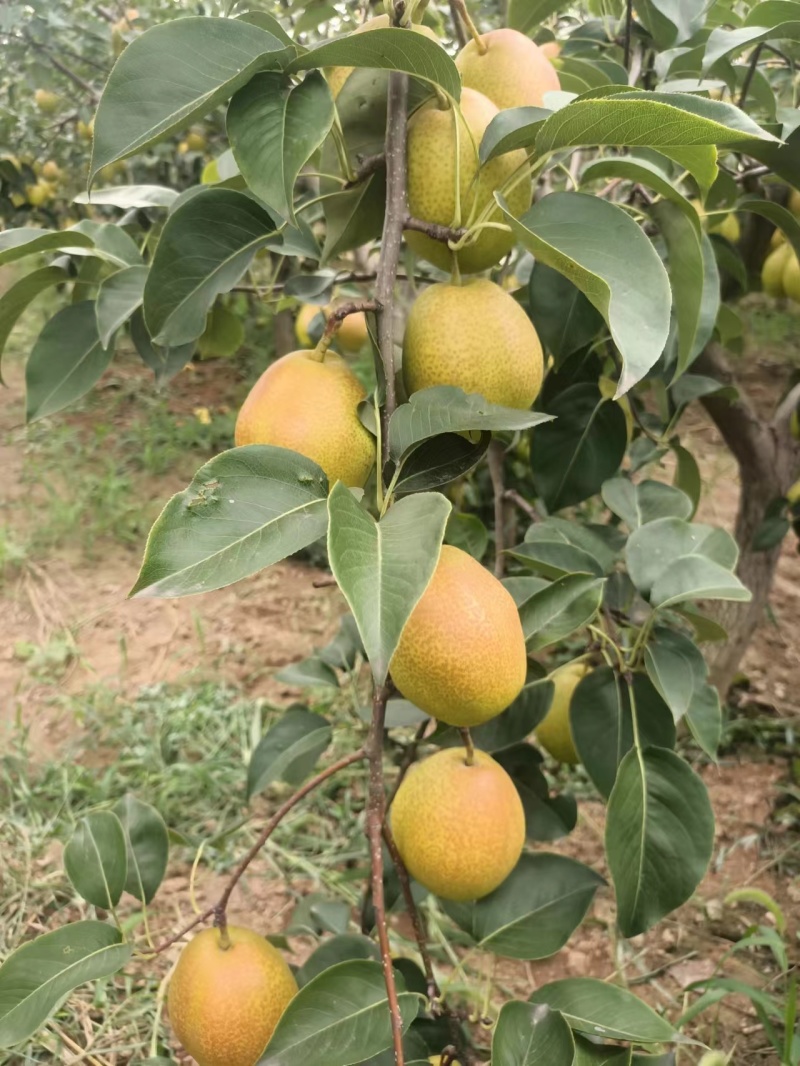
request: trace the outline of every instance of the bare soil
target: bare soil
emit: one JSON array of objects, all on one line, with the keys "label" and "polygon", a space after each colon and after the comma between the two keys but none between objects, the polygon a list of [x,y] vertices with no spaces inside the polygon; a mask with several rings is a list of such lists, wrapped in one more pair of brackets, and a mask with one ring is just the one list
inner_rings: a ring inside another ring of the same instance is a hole
[{"label": "bare soil", "polygon": [[[282,563],[232,588],[176,602],[126,599],[136,576],[140,554],[111,544],[90,561],[72,547],[54,551],[46,559],[24,563],[20,575],[0,588],[0,724],[21,721],[33,730],[35,752],[54,755],[78,727],[53,696],[53,684],[32,674],[14,651],[20,641],[44,646],[55,633],[70,633],[76,654],[59,684],[61,693],[75,694],[100,681],[129,693],[156,682],[212,678],[230,680],[247,693],[285,702],[298,694],[274,679],[276,669],[305,655],[333,634],[344,605],[335,590],[313,588],[319,572],[295,562]],[[707,976],[752,920],[763,920],[763,913],[753,906],[727,907],[721,902],[731,889],[745,885],[762,888],[775,897],[790,916],[790,943],[798,930],[800,887],[783,871],[782,856],[796,842],[771,821],[787,761],[753,750],[724,759],[718,768],[703,768],[717,819],[717,839],[711,871],[692,901],[652,932],[627,944],[615,942],[611,892],[602,890],[590,916],[564,951],[549,960],[524,966],[501,960],[495,974],[499,989],[525,995],[543,983],[562,976],[588,974],[604,978],[620,971],[653,1003],[678,1016],[687,984]],[[772,603],[773,621],[765,620],[742,666],[763,715],[797,719],[800,714],[800,647],[796,641],[800,584],[800,561],[793,538],[786,539]],[[698,413],[684,432],[686,445],[699,457],[708,483],[702,517],[731,529],[738,495],[735,465],[710,423]],[[16,504],[28,489],[21,480],[26,457],[21,443],[22,389],[18,369],[12,365],[0,408],[0,505],[13,529]],[[231,917],[270,933],[280,932],[303,881],[288,887],[270,877],[262,864],[236,899]],[[720,1015],[736,1063],[777,1062],[761,1051],[765,1042],[747,1002],[733,1001]],[[582,805],[578,830],[557,849],[603,869],[603,806],[591,801]],[[173,402],[176,415],[225,394],[226,369],[210,366],[178,379]],[[161,890],[159,909],[160,933],[179,928],[189,911],[189,869],[176,865]],[[783,373],[752,363],[746,372],[747,385],[764,404],[776,396]],[[200,906],[218,895],[219,878],[201,872],[195,888]],[[153,480],[152,492],[165,500],[183,484],[173,475]],[[766,963],[756,973],[742,955],[731,964],[745,979],[762,982]],[[295,943],[299,960],[309,948],[301,939]]]}]

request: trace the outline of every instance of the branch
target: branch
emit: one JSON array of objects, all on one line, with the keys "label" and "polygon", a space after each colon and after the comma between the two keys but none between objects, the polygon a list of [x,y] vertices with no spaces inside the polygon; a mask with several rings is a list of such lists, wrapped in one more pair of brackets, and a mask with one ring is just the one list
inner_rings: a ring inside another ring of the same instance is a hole
[{"label": "branch", "polygon": [[515,490],[509,489],[504,492],[504,498],[516,506],[533,522],[540,522],[540,516],[535,509],[520,493]]},{"label": "branch", "polygon": [[493,489],[495,533],[495,561],[494,572],[498,578],[502,577],[505,569],[505,502],[504,498],[505,490],[503,465],[504,453],[502,443],[493,439],[488,448],[488,465]]},{"label": "branch", "polygon": [[626,69],[630,71],[631,51],[632,24],[633,18],[633,0],[627,0],[626,5],[626,16],[624,46],[624,65]]},{"label": "branch", "polygon": [[350,189],[374,174],[385,165],[386,160],[385,153],[382,152],[362,157],[357,157],[358,163],[358,167],[355,172],[352,179],[347,182],[344,187],[345,190]]},{"label": "branch", "polygon": [[406,175],[406,126],[408,102],[408,76],[394,71],[389,76],[385,149],[387,176],[386,210],[382,238],[382,253],[376,280],[375,297],[381,308],[377,315],[379,349],[384,368],[386,395],[382,413],[383,423],[382,443],[384,463],[388,457],[388,422],[396,406],[395,358],[394,347],[394,290],[401,249],[403,227],[407,212]]},{"label": "branch", "polygon": [[760,42],[753,52],[740,94],[738,102],[739,108],[743,108],[762,52],[764,42]]},{"label": "branch", "polygon": [[383,838],[395,867],[407,910],[412,924],[427,983],[427,996],[432,1001],[437,1001],[441,994],[433,969],[432,961],[427,948],[427,937],[422,917],[413,896],[410,876],[401,856],[388,823],[383,825]]},{"label": "branch", "polygon": [[454,33],[460,50],[468,43],[468,38],[463,24],[459,16],[456,0],[449,0],[450,11],[453,24]]},{"label": "branch", "polygon": [[383,751],[386,707],[389,691],[385,685],[375,689],[373,700],[373,716],[366,747],[369,761],[369,780],[367,814],[367,832],[370,854],[372,900],[390,1012],[396,1066],[404,1066],[403,1027],[391,954],[385,906],[383,852],[382,847],[385,812],[385,796],[383,776]]},{"label": "branch", "polygon": [[311,779],[281,805],[271,819],[267,822],[258,838],[238,865],[218,901],[197,917],[178,933],[161,943],[153,950],[153,954],[160,954],[182,938],[199,924],[213,917],[217,925],[224,929],[226,922],[226,910],[231,896],[236,886],[252,862],[257,856],[286,815],[306,796],[331,777],[343,769],[367,757],[366,748],[361,748],[329,766]]},{"label": "branch", "polygon": [[335,335],[345,318],[352,314],[363,312],[378,312],[381,307],[380,303],[374,300],[363,300],[349,301],[340,305],[329,314],[324,331],[317,347],[317,352],[326,353]]},{"label": "branch", "polygon": [[100,97],[95,88],[64,64],[45,46],[34,40],[30,35],[26,33],[25,38],[28,43],[37,50],[46,54],[52,66],[58,70],[78,86],[83,89],[95,104],[99,102]]},{"label": "branch", "polygon": [[776,411],[773,418],[773,425],[780,428],[784,422],[788,421],[792,413],[800,402],[800,381],[789,392],[781,402]]},{"label": "branch", "polygon": [[403,229],[416,231],[424,234],[435,240],[445,243],[451,242],[455,243],[462,239],[468,232],[466,228],[453,228],[441,224],[429,222],[406,215],[403,222]]}]

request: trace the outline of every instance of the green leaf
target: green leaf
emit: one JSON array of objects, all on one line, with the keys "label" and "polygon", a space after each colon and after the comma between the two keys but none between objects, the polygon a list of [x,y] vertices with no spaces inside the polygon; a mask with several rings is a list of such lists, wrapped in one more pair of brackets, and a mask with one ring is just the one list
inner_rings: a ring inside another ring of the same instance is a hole
[{"label": "green leaf", "polygon": [[81,249],[67,249],[72,254],[89,255],[97,257],[118,267],[124,267],[143,264],[143,257],[135,241],[119,224],[107,222],[96,222],[90,219],[82,219],[68,232],[81,233],[90,237],[93,242],[93,248],[89,253]]},{"label": "green leaf", "polygon": [[246,194],[227,189],[207,188],[182,204],[169,217],[160,236],[144,290],[144,315],[150,335],[157,345],[178,346],[199,338],[205,330],[208,311],[218,295],[230,290],[246,271],[256,252],[275,236],[275,225],[269,214]]},{"label": "green leaf", "polygon": [[700,688],[705,684],[707,673],[706,663],[701,652],[689,638],[676,631],[662,627],[656,630],[654,637],[645,649],[645,663],[648,675],[653,684],[670,709],[677,723],[688,711],[696,688]]},{"label": "green leaf", "polygon": [[492,1060],[507,1066],[573,1066],[575,1045],[571,1030],[564,1017],[544,1004],[534,1005],[517,1001],[512,1001],[504,1004],[500,1012],[492,1038]]},{"label": "green leaf", "polygon": [[415,392],[407,403],[400,405],[392,415],[389,426],[389,444],[391,457],[397,461],[414,446],[440,434],[476,431],[511,431],[524,429],[550,421],[553,416],[537,412],[505,407],[491,403],[478,394],[468,394],[456,386],[435,386]]},{"label": "green leaf", "polygon": [[588,346],[597,335],[603,323],[602,317],[585,295],[565,276],[542,262],[536,262],[530,278],[528,293],[528,307],[530,316],[545,347],[554,357],[557,367],[572,354]]},{"label": "green leaf", "polygon": [[675,609],[677,614],[685,618],[692,626],[695,632],[695,639],[699,642],[713,642],[726,640],[728,635],[726,630],[716,620],[701,613],[691,605],[682,605]]},{"label": "green leaf", "polygon": [[485,455],[491,440],[491,432],[483,431],[469,436],[456,433],[441,434],[415,445],[405,454],[395,488],[396,495],[400,495],[436,489],[469,473]]},{"label": "green leaf", "polygon": [[624,362],[616,397],[628,391],[657,361],[668,339],[671,296],[667,274],[655,248],[635,221],[618,206],[593,196],[571,192],[557,192],[543,197],[517,221],[498,196],[505,219],[522,244],[540,261],[559,271],[581,290],[605,320]]},{"label": "green leaf", "polygon": [[299,662],[291,664],[281,670],[275,675],[276,679],[286,684],[294,686],[318,686],[339,688],[339,683],[336,673],[328,663],[315,655]]},{"label": "green leaf", "polygon": [[422,34],[400,28],[384,28],[365,33],[352,34],[319,45],[297,58],[287,68],[288,73],[331,66],[344,66],[401,71],[438,86],[454,100],[460,100],[461,80],[455,64],[440,45]]},{"label": "green leaf", "polygon": [[506,551],[510,556],[527,568],[543,575],[548,578],[555,579],[577,573],[592,575],[602,577],[602,568],[596,559],[586,551],[554,535],[550,537],[528,541]]},{"label": "green leaf", "polygon": [[316,463],[292,451],[267,445],[252,445],[224,452],[200,468],[189,487],[171,498],[150,531],[142,567],[131,593],[162,598],[194,594],[227,586],[293,554],[322,537],[327,527],[327,479]]},{"label": "green leaf", "polygon": [[80,204],[90,204],[94,206],[112,206],[127,211],[135,209],[150,209],[158,207],[170,208],[179,195],[177,191],[169,187],[156,185],[124,185],[92,190],[91,192],[82,193],[75,197],[73,202]]},{"label": "green leaf", "polygon": [[520,612],[527,647],[530,652],[535,652],[560,641],[585,625],[595,616],[602,602],[605,580],[582,574],[569,574],[555,580],[552,584],[527,600]]},{"label": "green leaf", "polygon": [[254,750],[248,767],[247,782],[247,795],[248,801],[278,779],[296,786],[302,783],[314,768],[320,756],[328,747],[332,738],[332,728],[326,719],[302,706],[294,706],[289,708],[267,732]]},{"label": "green leaf", "polygon": [[697,462],[692,454],[680,444],[675,443],[671,445],[677,461],[673,481],[673,485],[681,490],[691,499],[693,505],[692,518],[697,508],[702,492],[702,478]]},{"label": "green leaf", "polygon": [[99,288],[95,308],[101,345],[108,347],[118,328],[122,326],[141,305],[148,272],[148,268],[144,266],[131,266],[118,271],[104,279]]},{"label": "green leaf", "polygon": [[507,23],[509,27],[528,35],[538,30],[541,24],[561,6],[558,0],[508,0]]},{"label": "green leaf", "polygon": [[157,387],[161,386],[170,380],[189,363],[196,347],[196,341],[173,348],[154,345],[146,326],[141,308],[134,312],[129,325],[131,339],[142,361],[153,371]]},{"label": "green leaf", "polygon": [[169,854],[169,834],[164,820],[154,807],[129,794],[119,800],[113,809],[121,823],[125,834],[127,851],[127,877],[124,890],[147,905],[153,900],[166,872]]},{"label": "green leaf", "polygon": [[76,248],[88,249],[93,247],[93,240],[85,234],[73,230],[51,231],[31,227],[27,228],[11,229],[0,232],[0,266],[30,255],[48,251]]},{"label": "green leaf", "polygon": [[[495,754],[516,745],[530,734],[546,715],[552,702],[554,689],[552,681],[540,679],[533,680],[529,678],[521,692],[514,702],[500,714],[481,725],[473,728],[471,732],[475,746],[481,750]],[[434,739],[444,747],[463,746],[463,739],[457,730],[449,727],[436,732]]]},{"label": "green leaf", "polygon": [[409,617],[428,585],[438,562],[445,527],[451,508],[450,502],[440,494],[424,493],[397,501],[377,523],[342,483],[336,483],[329,499],[328,553],[331,569],[355,617],[377,685],[384,684],[390,662]]},{"label": "green leaf", "polygon": [[[630,698],[627,686],[615,671],[607,666],[600,666],[582,678],[573,694],[570,705],[570,721],[575,747],[591,779],[602,796],[607,798],[612,792],[620,764],[634,745]],[[676,740],[675,724],[670,710],[647,677],[637,673],[632,677],[639,733],[642,743],[671,748]]]},{"label": "green leaf", "polygon": [[669,170],[663,158],[653,153],[647,155],[631,154],[625,156],[604,158],[592,162],[583,169],[580,178],[581,185],[595,181],[622,178],[630,182],[644,185],[655,190],[659,195],[674,204],[683,213],[693,226],[699,239],[701,232],[701,225],[699,215],[693,206],[675,186]]},{"label": "green leaf", "polygon": [[692,502],[687,495],[675,487],[650,479],[635,483],[621,476],[605,482],[602,487],[602,498],[607,507],[624,521],[631,532],[650,522],[667,517],[682,519],[689,519],[693,511]]},{"label": "green leaf", "polygon": [[546,958],[561,949],[583,920],[598,888],[605,883],[602,877],[590,868],[574,860],[554,853],[522,854],[518,864],[503,884],[488,896],[470,903],[442,902],[445,911],[483,949],[506,957],[527,960]]},{"label": "green leaf", "polygon": [[736,211],[744,210],[768,219],[784,234],[788,242],[794,250],[796,256],[800,256],[800,223],[791,212],[778,203],[762,199],[754,195],[744,197],[736,201]]},{"label": "green leaf", "polygon": [[105,165],[130,155],[174,132],[187,128],[194,121],[208,114],[249,81],[255,72],[269,68],[276,69],[296,52],[276,36],[259,28],[234,19],[203,17],[184,17],[155,26],[131,41],[114,65],[102,95],[95,119],[90,184]]},{"label": "green leaf", "polygon": [[728,532],[698,523],[690,523],[674,517],[666,517],[651,522],[634,531],[629,538],[625,550],[628,571],[639,591],[646,595],[651,594],[656,583],[662,576],[667,578],[680,558],[691,555],[700,555],[730,571],[736,564],[739,549]]},{"label": "green leaf", "polygon": [[[32,301],[43,291],[68,279],[67,270],[57,266],[47,266],[26,275],[5,290],[0,298],[0,363],[8,339],[18,319]],[[0,385],[4,382],[0,373]]]},{"label": "green leaf", "polygon": [[126,843],[123,828],[118,817],[113,813],[107,811],[91,812],[79,820],[71,838],[64,849],[64,866],[70,880],[78,893],[88,902],[99,908],[110,909],[117,905],[124,889],[127,877]]},{"label": "green leaf", "polygon": [[616,892],[618,923],[623,936],[630,937],[643,933],[666,915],[688,900],[705,874],[713,850],[714,819],[707,791],[702,781],[678,755],[664,748],[648,747],[630,751],[621,764],[608,806],[606,832],[606,853]]},{"label": "green leaf", "polygon": [[356,960],[369,960],[380,961],[380,952],[376,943],[367,936],[352,934],[339,934],[324,940],[309,957],[295,975],[301,988],[329,968],[342,962]]},{"label": "green leaf", "polygon": [[651,604],[656,607],[663,607],[696,599],[715,599],[748,602],[753,598],[751,593],[730,570],[701,554],[688,554],[677,559],[668,570],[662,572],[653,585],[650,595]]},{"label": "green leaf", "polygon": [[573,1066],[631,1066],[631,1049],[613,1045],[595,1043],[577,1034],[575,1039],[576,1047],[576,1054]]},{"label": "green leaf", "polygon": [[631,992],[615,984],[587,977],[559,979],[540,988],[530,998],[531,1003],[545,1003],[562,1013],[572,1029],[597,1038],[615,1039],[645,1044],[671,1042],[679,1036],[669,1022],[657,1014],[644,1002]]},{"label": "green leaf", "polygon": [[48,321],[33,346],[25,368],[26,384],[26,421],[32,422],[60,411],[87,393],[101,377],[111,361],[113,349],[103,347],[98,334],[94,302],[83,301],[63,308]]},{"label": "green leaf", "polygon": [[673,203],[663,201],[653,206],[652,213],[665,239],[669,257],[668,270],[672,289],[674,310],[678,329],[678,344],[676,377],[683,373],[710,339],[713,334],[720,302],[720,280],[713,247],[709,239],[685,213]]},{"label": "green leaf", "polygon": [[475,515],[453,511],[447,521],[444,541],[467,552],[480,562],[489,546],[489,533],[482,521]]},{"label": "green leaf", "polygon": [[542,757],[532,745],[525,743],[518,743],[494,753],[494,758],[507,772],[513,781],[522,801],[526,820],[526,835],[529,840],[540,841],[553,841],[564,837],[574,829],[577,822],[577,805],[573,796],[567,794],[551,796],[548,782],[541,770]]},{"label": "green leaf", "polygon": [[[284,1012],[258,1066],[318,1066],[322,1061],[327,1066],[353,1066],[391,1046],[392,1036],[388,1003],[382,968],[378,962],[354,960],[335,965],[313,978],[294,998]],[[420,996],[405,991],[402,979],[397,973],[399,1004],[405,1031],[419,1012]]]},{"label": "green leaf", "polygon": [[74,989],[87,982],[110,976],[122,968],[132,955],[134,945],[122,942],[122,936],[114,927],[98,921],[82,921],[69,924],[26,943],[10,955],[0,967],[0,1047],[9,1048],[32,1037]]},{"label": "green leaf", "polygon": [[250,189],[283,218],[294,221],[293,191],[299,172],[325,139],[334,120],[335,108],[328,84],[320,71],[312,71],[300,84],[293,86],[291,80],[283,75],[267,73],[257,74],[233,98],[227,111],[227,130],[234,156]]},{"label": "green leaf", "polygon": [[588,383],[573,384],[547,403],[548,415],[555,417],[555,421],[539,427],[531,438],[531,465],[536,489],[550,511],[556,511],[583,501],[599,492],[603,483],[617,472],[623,460],[627,446],[627,426],[624,413],[618,404],[604,398],[596,385]]},{"label": "green leaf", "polygon": [[722,711],[719,692],[716,687],[709,683],[695,688],[692,700],[686,714],[686,721],[696,742],[711,759],[716,760],[718,749],[722,739],[723,725]]},{"label": "green leaf", "polygon": [[800,40],[800,14],[794,5],[787,3],[783,9],[787,11],[794,7],[794,19],[767,27],[749,22],[751,16],[757,16],[761,9],[770,4],[758,4],[751,11],[746,25],[734,29],[714,28],[708,38],[701,68],[705,74],[718,60],[764,41],[785,39]]},{"label": "green leaf", "polygon": [[586,98],[579,98],[552,115],[539,130],[535,140],[537,154],[541,155],[568,147],[607,145],[656,148],[680,148],[706,145],[727,146],[749,138],[771,141],[777,140],[734,105],[688,94],[636,91]]},{"label": "green leaf", "polygon": [[483,165],[492,159],[521,147],[528,147],[533,143],[540,128],[553,112],[548,108],[525,106],[505,109],[501,111],[491,120],[482,137],[479,152],[480,163]]}]

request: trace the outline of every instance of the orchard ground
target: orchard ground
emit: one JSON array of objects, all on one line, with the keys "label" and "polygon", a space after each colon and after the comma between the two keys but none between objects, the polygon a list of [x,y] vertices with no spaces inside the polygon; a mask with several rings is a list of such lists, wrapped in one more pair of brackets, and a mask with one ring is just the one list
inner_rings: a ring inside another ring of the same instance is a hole
[{"label": "orchard ground", "polygon": [[[180,374],[167,393],[158,396],[141,366],[122,358],[84,405],[24,431],[21,362],[10,353],[0,408],[0,740],[0,802],[1,958],[26,936],[55,927],[80,913],[50,834],[66,837],[74,814],[129,789],[159,807],[170,825],[170,810],[190,817],[189,842],[207,841],[192,882],[193,847],[178,843],[151,921],[155,937],[170,935],[192,911],[192,893],[201,908],[218,895],[224,872],[248,841],[249,826],[231,837],[224,832],[245,818],[244,764],[265,719],[302,695],[274,678],[278,669],[331,639],[344,606],[338,590],[314,588],[321,575],[307,563],[285,562],[231,589],[179,601],[128,601],[148,528],[166,497],[184,486],[201,461],[232,443],[233,416],[259,368],[259,360],[200,363]],[[718,769],[699,761],[697,750],[687,749],[708,785],[718,823],[712,869],[693,900],[646,936],[615,944],[611,893],[601,892],[589,917],[563,953],[535,964],[499,960],[493,975],[498,993],[526,997],[536,986],[565,975],[619,976],[675,1020],[685,1005],[685,986],[707,976],[751,922],[764,920],[761,907],[723,904],[728,891],[744,886],[765,889],[790,917],[787,942],[796,955],[800,904],[800,783],[787,741],[800,726],[800,648],[795,640],[800,609],[800,556],[791,536],[785,544],[772,602],[773,621],[763,625],[743,664],[748,686],[737,690]],[[234,899],[230,919],[274,935],[298,924],[295,908],[311,892],[357,907],[357,881],[338,876],[343,864],[363,874],[359,785],[348,795],[335,784],[284,823]],[[71,1041],[88,1048],[92,1064],[120,1066],[146,1057],[156,1019],[151,992],[177,955],[177,948],[150,966],[132,988],[121,978],[74,996],[26,1057],[0,1054],[0,1065],[72,1060]],[[757,299],[749,308],[746,349],[738,369],[757,405],[773,406],[792,366],[800,366],[800,314]],[[737,498],[734,461],[698,410],[688,434],[707,486],[700,517],[731,529]],[[735,1063],[767,1063],[757,1021],[746,1001],[734,999],[701,1017],[693,1032],[727,1050],[736,1045]],[[578,830],[564,843],[551,846],[602,869],[603,804],[582,803]],[[750,952],[724,962],[725,973],[758,986],[770,979],[769,956]],[[329,711],[339,725],[335,748],[343,753],[354,738],[353,709],[338,697]],[[291,958],[299,963],[316,942],[309,935],[290,936]],[[436,959],[456,996],[461,975],[443,953]],[[279,793],[278,787],[256,804],[253,824],[259,824]],[[579,772],[564,780],[578,792],[589,793]],[[18,353],[30,344],[24,326],[14,337]],[[34,312],[27,319],[31,337],[41,323]]]}]

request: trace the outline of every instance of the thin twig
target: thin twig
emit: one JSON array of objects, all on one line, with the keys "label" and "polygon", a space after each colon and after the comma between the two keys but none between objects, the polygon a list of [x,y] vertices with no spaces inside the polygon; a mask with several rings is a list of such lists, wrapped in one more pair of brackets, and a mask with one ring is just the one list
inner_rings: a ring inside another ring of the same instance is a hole
[{"label": "thin twig", "polygon": [[99,94],[93,86],[64,64],[58,57],[53,54],[47,46],[43,45],[32,38],[29,34],[25,34],[26,41],[35,49],[46,54],[52,66],[58,70],[75,84],[84,90],[94,103],[98,102],[100,98]]},{"label": "thin twig", "polygon": [[445,243],[451,242],[456,243],[464,237],[468,231],[464,228],[455,228],[444,225],[423,220],[408,215],[404,218],[403,229],[416,231],[424,234],[435,240]]},{"label": "thin twig", "polygon": [[501,442],[494,440],[489,445],[487,459],[493,489],[495,533],[495,559],[494,572],[497,577],[502,577],[505,569],[505,504],[504,495],[505,491],[503,466],[504,450]]},{"label": "thin twig", "polygon": [[352,179],[345,184],[344,188],[349,189],[363,181],[375,173],[385,165],[385,153],[382,152],[362,157],[357,157],[358,166],[354,174]]},{"label": "thin twig", "polygon": [[382,847],[385,810],[385,796],[383,774],[383,753],[386,707],[389,690],[385,685],[376,688],[373,698],[373,711],[371,727],[366,747],[369,761],[369,780],[367,814],[367,832],[370,854],[372,901],[390,1012],[396,1066],[404,1066],[403,1027],[391,954],[385,905],[383,851]]},{"label": "thin twig", "polygon": [[428,727],[430,720],[426,718],[419,725],[412,741],[407,747],[400,765],[398,774],[393,787],[389,795],[386,806],[388,811],[389,810],[406,775],[416,759],[419,744],[422,740]]},{"label": "thin twig", "polygon": [[324,331],[317,347],[317,351],[326,352],[342,323],[349,315],[357,313],[376,312],[380,311],[380,305],[377,301],[365,299],[351,301],[341,304],[332,310],[327,319]]},{"label": "thin twig", "polygon": [[627,0],[626,5],[626,17],[624,47],[624,65],[626,70],[630,70],[633,11],[633,0]]},{"label": "thin twig", "polygon": [[332,764],[312,778],[282,804],[273,816],[265,825],[256,841],[238,865],[218,901],[198,916],[178,933],[161,943],[153,950],[153,954],[160,954],[186,935],[198,925],[213,917],[220,927],[224,927],[226,910],[233,891],[252,862],[263,848],[272,834],[284,818],[302,799],[332,776],[349,766],[368,757],[366,748],[361,748]]},{"label": "thin twig", "polygon": [[509,489],[504,492],[504,498],[512,503],[531,519],[532,523],[540,521],[540,517],[533,506],[518,492],[512,489]]},{"label": "thin twig", "polygon": [[453,24],[454,32],[459,48],[463,48],[468,43],[468,37],[464,26],[459,16],[456,0],[449,0],[449,5]]},{"label": "thin twig", "polygon": [[760,42],[755,48],[751,58],[738,100],[738,106],[743,109],[762,51],[764,42]]},{"label": "thin twig", "polygon": [[427,946],[427,936],[422,917],[413,896],[410,876],[400,854],[388,823],[383,825],[383,837],[395,867],[407,910],[412,924],[427,983],[427,994],[430,1001],[438,1000],[441,994],[433,969],[433,965]]}]

